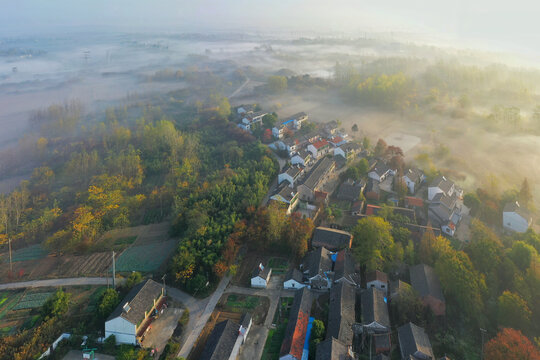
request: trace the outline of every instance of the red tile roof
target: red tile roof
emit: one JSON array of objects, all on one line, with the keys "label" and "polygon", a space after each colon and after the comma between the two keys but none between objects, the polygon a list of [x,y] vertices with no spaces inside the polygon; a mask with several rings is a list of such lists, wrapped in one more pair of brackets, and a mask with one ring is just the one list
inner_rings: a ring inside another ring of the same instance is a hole
[{"label": "red tile roof", "polygon": [[334,137],[331,141],[332,143],[337,144],[343,141],[343,138],[339,136]]},{"label": "red tile roof", "polygon": [[302,358],[303,349],[309,320],[309,315],[301,311],[300,310],[298,317],[297,325],[293,334],[291,346],[290,354],[294,356],[295,358],[300,359]]},{"label": "red tile roof", "polygon": [[323,147],[328,145],[328,141],[324,139],[318,141],[313,143],[313,145],[317,150]]},{"label": "red tile roof", "polygon": [[377,211],[378,210],[382,208],[379,206],[368,204],[366,207],[366,215],[370,216],[375,215],[376,215]]},{"label": "red tile roof", "polygon": [[407,196],[406,198],[405,196],[405,201],[406,201],[408,205],[419,207],[423,207],[423,199],[414,197]]}]

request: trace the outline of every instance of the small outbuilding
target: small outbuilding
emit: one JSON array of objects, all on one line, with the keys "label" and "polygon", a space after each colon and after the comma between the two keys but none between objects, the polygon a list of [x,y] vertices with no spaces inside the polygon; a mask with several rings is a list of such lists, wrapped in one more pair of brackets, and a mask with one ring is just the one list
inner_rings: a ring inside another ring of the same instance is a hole
[{"label": "small outbuilding", "polygon": [[252,275],[251,282],[251,287],[256,288],[267,288],[268,284],[270,280],[272,269],[269,267],[265,267],[261,262],[259,265],[254,271]]}]

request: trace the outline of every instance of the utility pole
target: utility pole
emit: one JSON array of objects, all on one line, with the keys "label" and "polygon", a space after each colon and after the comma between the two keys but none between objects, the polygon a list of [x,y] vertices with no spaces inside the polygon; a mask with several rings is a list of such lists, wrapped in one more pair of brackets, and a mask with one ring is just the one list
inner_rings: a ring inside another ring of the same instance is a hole
[{"label": "utility pole", "polygon": [[115,253],[116,252],[112,251],[112,286],[114,290],[115,288]]},{"label": "utility pole", "polygon": [[12,263],[12,255],[11,240],[9,236],[8,235],[8,240],[9,254],[10,270],[11,274],[13,272]]},{"label": "utility pole", "polygon": [[484,336],[487,332],[488,331],[482,328],[480,328],[481,335],[482,341],[481,359],[483,360],[484,358]]},{"label": "utility pole", "polygon": [[165,273],[162,277],[163,283],[163,294],[165,297],[166,293],[166,288],[165,281],[166,275]]}]

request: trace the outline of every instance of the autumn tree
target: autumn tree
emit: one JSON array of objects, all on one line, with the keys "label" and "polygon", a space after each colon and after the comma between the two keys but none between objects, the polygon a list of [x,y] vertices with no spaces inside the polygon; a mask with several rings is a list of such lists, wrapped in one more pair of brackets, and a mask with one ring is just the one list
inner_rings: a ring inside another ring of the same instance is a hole
[{"label": "autumn tree", "polygon": [[391,234],[391,225],[381,217],[367,217],[358,221],[352,232],[354,236],[353,253],[360,264],[365,264],[368,270],[382,270],[385,265],[395,260],[393,257],[395,244]]},{"label": "autumn tree", "polygon": [[510,328],[503,328],[498,334],[485,345],[484,352],[484,358],[491,360],[540,360],[540,351],[521,331]]},{"label": "autumn tree", "polygon": [[267,81],[267,86],[270,92],[275,93],[280,93],[284,92],[287,88],[287,78],[284,76],[279,76],[275,75],[277,76],[270,76]]},{"label": "autumn tree", "polygon": [[527,302],[517,294],[505,290],[498,299],[498,320],[500,325],[520,329],[527,330],[529,329],[532,312],[528,306]]},{"label": "autumn tree", "polygon": [[313,221],[308,218],[303,218],[299,213],[295,212],[290,215],[288,219],[288,225],[284,235],[292,255],[299,259],[304,256],[308,249],[308,242],[311,237],[314,227]]},{"label": "autumn tree", "polygon": [[386,142],[382,139],[379,139],[374,149],[374,155],[377,157],[381,157],[386,153],[387,147],[388,147]]}]

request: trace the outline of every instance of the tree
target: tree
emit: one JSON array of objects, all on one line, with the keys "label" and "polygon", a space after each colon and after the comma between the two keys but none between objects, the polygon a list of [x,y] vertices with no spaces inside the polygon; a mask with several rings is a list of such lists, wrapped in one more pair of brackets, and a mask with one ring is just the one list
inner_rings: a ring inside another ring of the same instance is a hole
[{"label": "tree", "polygon": [[353,253],[360,264],[365,264],[368,270],[382,270],[384,265],[394,260],[393,253],[394,241],[391,234],[391,225],[381,217],[367,217],[358,221],[352,232],[354,236]]},{"label": "tree", "polygon": [[287,88],[287,78],[284,76],[270,76],[267,81],[267,85],[270,92],[275,93],[280,93],[284,92]]},{"label": "tree", "polygon": [[120,300],[117,291],[109,287],[104,293],[101,299],[100,303],[98,307],[98,311],[102,318],[107,318],[117,306]]},{"label": "tree", "polygon": [[520,270],[524,271],[528,269],[531,264],[531,261],[538,256],[536,249],[532,246],[528,244],[523,241],[518,241],[513,244],[511,249],[508,254],[510,258],[516,265]]},{"label": "tree", "polygon": [[531,205],[532,195],[531,190],[527,178],[525,178],[522,183],[519,193],[518,197],[520,205],[526,208],[529,208],[530,203]]},{"label": "tree", "polygon": [[383,139],[379,139],[375,147],[374,151],[374,155],[377,157],[382,157],[386,152],[387,148],[387,144]]},{"label": "tree", "polygon": [[429,227],[424,233],[421,239],[419,247],[418,255],[420,263],[424,263],[429,265],[433,265],[435,261],[435,256],[436,256],[434,252],[436,239],[435,235],[432,229]]},{"label": "tree", "polygon": [[498,320],[500,325],[520,329],[527,330],[529,329],[532,312],[529,308],[527,302],[517,294],[505,290],[498,299]]},{"label": "tree", "polygon": [[65,292],[61,289],[59,289],[50,297],[47,300],[42,306],[41,310],[41,314],[44,318],[51,317],[58,317],[66,313],[69,307],[71,299],[71,294]]},{"label": "tree", "polygon": [[128,290],[129,289],[138,284],[142,281],[142,277],[141,273],[134,271],[128,276],[127,280],[126,278],[125,286]]},{"label": "tree", "polygon": [[274,112],[273,113],[267,114],[262,118],[262,121],[266,129],[270,129],[274,127],[274,126],[277,122],[278,118],[277,114]]},{"label": "tree", "polygon": [[350,129],[354,132],[358,132],[358,126],[357,124],[353,124],[352,128]]},{"label": "tree", "polygon": [[369,150],[370,146],[371,146],[371,142],[369,138],[368,137],[364,137],[362,140],[362,145],[363,149],[368,150]]},{"label": "tree", "polygon": [[540,352],[536,346],[520,331],[509,328],[503,328],[498,334],[485,345],[484,352],[484,358],[491,360],[540,360]]},{"label": "tree", "polygon": [[481,203],[476,193],[466,193],[464,197],[464,204],[473,211],[476,212],[479,208]]},{"label": "tree", "polygon": [[399,290],[396,297],[392,299],[391,305],[397,321],[397,326],[405,323],[411,321],[417,324],[421,322],[424,307],[418,295],[412,287],[406,283],[402,283],[402,286]]}]

